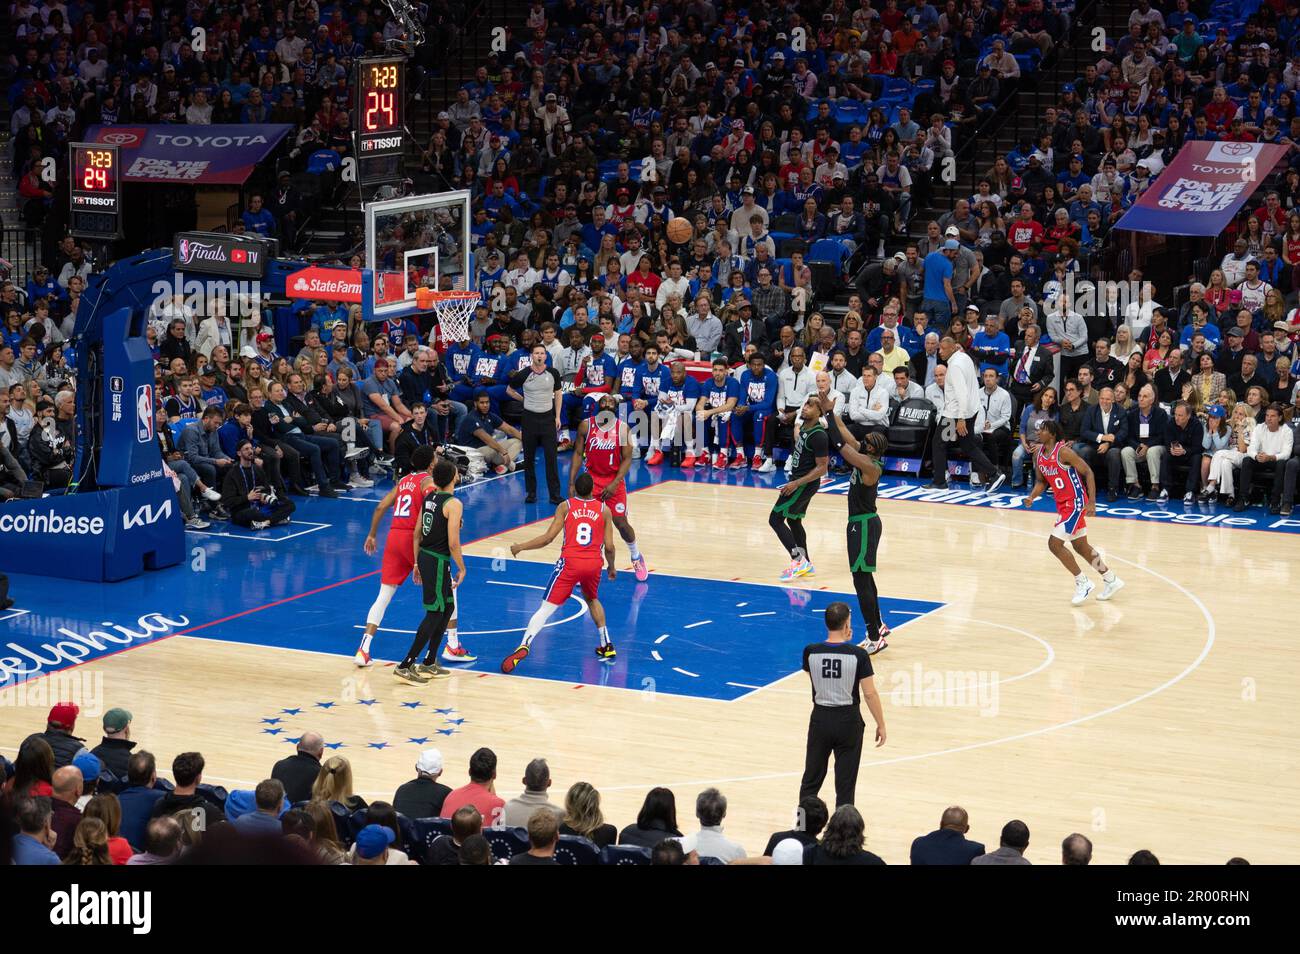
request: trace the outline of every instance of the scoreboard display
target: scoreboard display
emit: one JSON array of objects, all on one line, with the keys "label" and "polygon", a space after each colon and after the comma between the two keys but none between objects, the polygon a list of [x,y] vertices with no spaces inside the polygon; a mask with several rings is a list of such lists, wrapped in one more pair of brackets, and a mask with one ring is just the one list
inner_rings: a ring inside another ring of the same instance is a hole
[{"label": "scoreboard display", "polygon": [[121,179],[119,146],[94,143],[70,143],[70,175],[69,190],[71,229],[73,236],[96,239],[112,239],[121,237]]},{"label": "scoreboard display", "polygon": [[361,181],[386,181],[401,178],[402,158],[406,144],[404,113],[405,93],[404,87],[406,56],[386,56],[360,59],[357,63],[355,126],[357,140],[357,155]]}]

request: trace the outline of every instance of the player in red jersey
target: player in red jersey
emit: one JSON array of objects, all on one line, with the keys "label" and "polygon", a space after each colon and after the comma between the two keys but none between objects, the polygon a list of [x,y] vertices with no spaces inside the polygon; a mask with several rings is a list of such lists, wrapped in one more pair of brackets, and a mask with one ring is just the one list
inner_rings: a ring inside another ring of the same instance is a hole
[{"label": "player in red jersey", "polygon": [[[432,469],[437,458],[433,447],[425,445],[416,448],[411,455],[412,472],[404,476],[378,504],[372,516],[371,527],[364,543],[365,553],[373,556],[377,550],[377,532],[382,519],[391,507],[393,518],[385,541],[381,570],[381,586],[377,597],[369,611],[362,641],[354,657],[357,666],[364,668],[372,664],[370,646],[375,633],[382,622],[388,605],[396,591],[406,580],[414,567],[414,550],[412,537],[425,495],[433,489]],[[453,618],[447,628],[447,644],[442,655],[446,661],[472,663],[476,658],[460,644],[456,629],[457,621]],[[433,677],[449,676],[449,671],[435,665]]]},{"label": "player in red jersey", "polygon": [[1066,545],[1067,541],[1102,577],[1104,585],[1098,600],[1109,600],[1124,586],[1124,582],[1105,564],[1102,552],[1088,544],[1086,537],[1086,516],[1095,516],[1096,483],[1093,472],[1062,438],[1063,430],[1058,422],[1048,419],[1039,424],[1036,435],[1040,448],[1035,457],[1036,479],[1033,489],[1024,500],[1024,506],[1030,507],[1050,484],[1059,518],[1049,538],[1049,549],[1075,578],[1075,592],[1071,601],[1073,605],[1080,605],[1092,594],[1094,585],[1081,569]]},{"label": "player in red jersey", "polygon": [[636,534],[628,519],[627,495],[625,477],[634,458],[634,447],[628,426],[618,419],[618,401],[613,395],[604,395],[599,400],[597,413],[580,423],[570,470],[569,497],[574,496],[576,476],[581,472],[585,460],[586,470],[593,478],[595,497],[609,507],[614,525],[629,549],[636,578],[640,583],[648,580],[648,567],[636,541]]},{"label": "player in red jersey", "polygon": [[559,533],[564,533],[562,549],[541,604],[528,623],[521,645],[501,663],[501,672],[510,673],[529,655],[531,644],[553,613],[567,600],[575,587],[580,587],[598,631],[599,641],[596,654],[601,660],[612,661],[616,654],[607,630],[605,612],[597,597],[602,567],[602,546],[609,579],[616,577],[613,525],[609,507],[594,497],[593,477],[585,472],[578,475],[574,483],[576,494],[558,506],[552,522],[543,534],[527,542],[510,546],[513,557],[524,551],[546,547]]}]

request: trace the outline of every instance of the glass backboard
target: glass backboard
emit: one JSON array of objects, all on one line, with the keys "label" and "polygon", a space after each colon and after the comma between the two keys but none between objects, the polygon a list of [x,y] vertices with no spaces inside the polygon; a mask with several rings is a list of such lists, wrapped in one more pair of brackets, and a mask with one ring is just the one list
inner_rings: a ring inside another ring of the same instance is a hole
[{"label": "glass backboard", "polygon": [[366,267],[373,273],[371,312],[378,318],[412,311],[418,287],[466,290],[470,260],[470,192],[457,191],[371,202],[365,206]]}]

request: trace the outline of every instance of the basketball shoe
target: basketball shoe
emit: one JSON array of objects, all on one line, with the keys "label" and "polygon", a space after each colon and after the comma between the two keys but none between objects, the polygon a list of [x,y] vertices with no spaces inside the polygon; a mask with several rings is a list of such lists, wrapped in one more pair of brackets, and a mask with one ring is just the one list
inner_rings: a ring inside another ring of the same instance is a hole
[{"label": "basketball shoe", "polygon": [[371,656],[366,650],[358,649],[354,656],[355,665],[360,668],[369,668],[374,664]]},{"label": "basketball shoe", "polygon": [[644,556],[642,555],[632,561],[632,565],[637,581],[643,583],[648,579],[648,568]]},{"label": "basketball shoe", "polygon": [[521,645],[501,663],[501,672],[508,674],[513,672],[516,667],[528,656],[530,651],[528,646]]},{"label": "basketball shoe", "polygon": [[775,472],[777,468],[775,462],[770,458],[765,458],[760,465],[755,468],[759,473],[771,473]]},{"label": "basketball shoe", "polygon": [[415,667],[399,667],[394,669],[394,675],[398,678],[412,684],[421,685],[428,683],[430,678],[417,672]]},{"label": "basketball shoe", "polygon": [[1072,605],[1078,606],[1085,602],[1093,592],[1095,586],[1089,578],[1085,576],[1080,576],[1076,582],[1074,594],[1071,600]]},{"label": "basketball shoe", "polygon": [[745,467],[747,462],[742,453],[738,452],[736,456],[731,461],[729,465],[731,469],[737,469]]},{"label": "basketball shoe", "polygon": [[476,661],[477,657],[473,655],[462,645],[453,648],[449,645],[444,647],[442,654],[442,658],[446,661],[456,663],[470,663]]},{"label": "basketball shoe", "polygon": [[713,461],[714,468],[721,469],[726,469],[728,465],[727,458],[725,454],[721,452],[718,452]]},{"label": "basketball shoe", "polygon": [[681,466],[684,468],[696,466],[699,461],[695,454],[686,454],[681,461]]},{"label": "basketball shoe", "polygon": [[868,640],[864,641],[864,645],[869,655],[873,655],[887,648],[888,643],[882,634],[882,637],[875,641]]},{"label": "basketball shoe", "polygon": [[780,580],[784,582],[788,582],[799,577],[815,574],[815,569],[812,563],[806,559],[796,559],[781,573]]},{"label": "basketball shoe", "polygon": [[1102,590],[1096,598],[1100,601],[1108,601],[1121,589],[1125,586],[1124,581],[1116,575],[1110,582],[1103,581],[1104,585]]},{"label": "basketball shoe", "polygon": [[417,674],[425,677],[430,680],[448,678],[451,676],[451,670],[445,668],[435,662],[431,664],[421,664],[411,667]]},{"label": "basketball shoe", "polygon": [[595,654],[603,661],[613,661],[617,655],[613,643],[607,643],[595,648]]},{"label": "basketball shoe", "polygon": [[655,448],[648,456],[644,462],[649,466],[655,466],[661,464],[663,460],[663,453],[659,448]]}]

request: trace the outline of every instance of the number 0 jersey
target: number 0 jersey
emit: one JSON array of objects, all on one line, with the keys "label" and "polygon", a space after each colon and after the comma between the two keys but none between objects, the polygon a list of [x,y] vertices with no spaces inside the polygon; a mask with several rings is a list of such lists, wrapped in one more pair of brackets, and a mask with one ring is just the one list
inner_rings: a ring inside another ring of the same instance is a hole
[{"label": "number 0 jersey", "polygon": [[393,517],[389,531],[403,531],[408,533],[413,531],[420,514],[425,495],[422,485],[431,478],[427,472],[421,471],[405,475],[397,484],[393,508]]},{"label": "number 0 jersey", "polygon": [[1086,490],[1075,469],[1059,461],[1059,454],[1063,444],[1058,440],[1049,453],[1045,454],[1040,450],[1036,453],[1035,464],[1045,481],[1052,489],[1058,513],[1063,516],[1067,516],[1086,507]]}]

